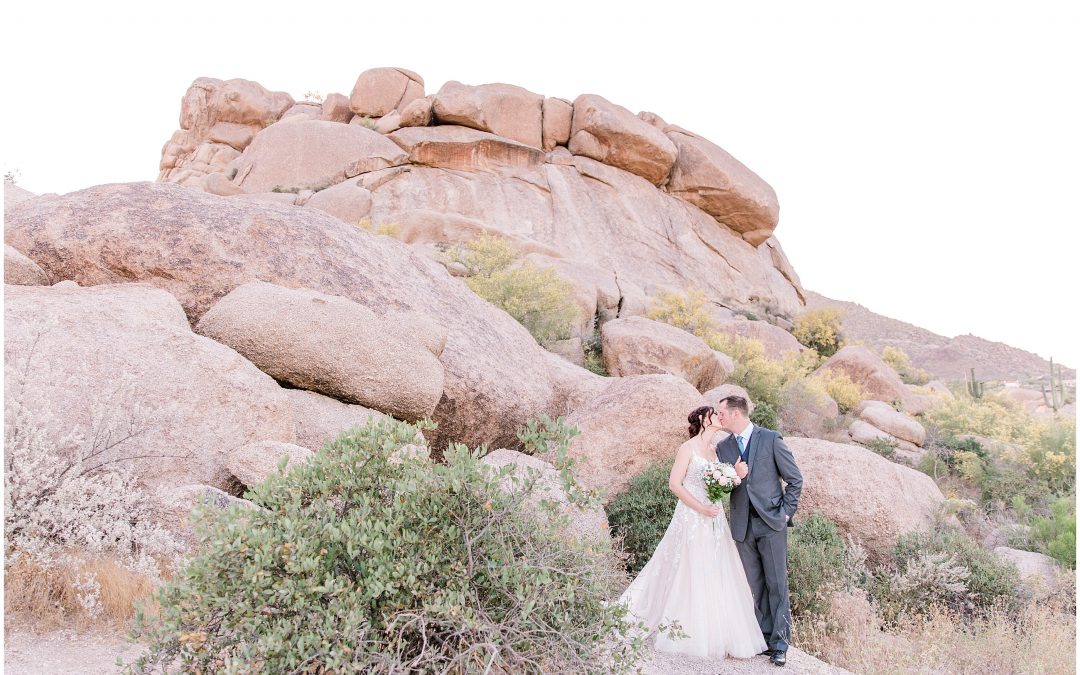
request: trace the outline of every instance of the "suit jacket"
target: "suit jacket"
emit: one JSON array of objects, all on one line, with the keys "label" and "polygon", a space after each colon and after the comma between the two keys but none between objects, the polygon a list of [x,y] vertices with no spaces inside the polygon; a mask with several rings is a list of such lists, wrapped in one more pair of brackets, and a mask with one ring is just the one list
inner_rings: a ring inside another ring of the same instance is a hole
[{"label": "suit jacket", "polygon": [[[785,526],[785,514],[788,528],[794,525],[794,518],[802,488],[802,477],[790,450],[779,433],[755,425],[750,439],[747,461],[749,472],[741,484],[732,491],[730,497],[731,523],[733,540],[744,541],[748,528],[750,502],[764,522],[774,530],[781,531]],[[718,444],[717,455],[720,461],[734,465],[739,458],[738,444],[733,435]],[[782,488],[781,479],[787,484],[786,490]]]}]

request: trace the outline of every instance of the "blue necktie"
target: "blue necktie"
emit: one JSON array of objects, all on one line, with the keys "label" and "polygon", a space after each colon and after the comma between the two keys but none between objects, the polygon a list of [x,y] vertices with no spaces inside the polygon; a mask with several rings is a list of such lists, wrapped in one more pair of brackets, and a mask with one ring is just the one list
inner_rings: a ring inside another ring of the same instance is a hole
[{"label": "blue necktie", "polygon": [[738,444],[740,456],[744,462],[747,461],[743,438],[740,436],[735,436]]}]

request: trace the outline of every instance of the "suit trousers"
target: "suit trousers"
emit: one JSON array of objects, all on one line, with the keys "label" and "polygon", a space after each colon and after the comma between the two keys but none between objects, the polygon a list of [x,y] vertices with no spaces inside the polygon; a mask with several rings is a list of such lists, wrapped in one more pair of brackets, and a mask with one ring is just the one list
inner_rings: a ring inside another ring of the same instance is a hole
[{"label": "suit trousers", "polygon": [[787,526],[780,531],[774,530],[758,517],[750,516],[745,540],[736,544],[755,602],[755,610],[759,625],[769,649],[786,651],[790,642],[790,604],[787,580]]}]

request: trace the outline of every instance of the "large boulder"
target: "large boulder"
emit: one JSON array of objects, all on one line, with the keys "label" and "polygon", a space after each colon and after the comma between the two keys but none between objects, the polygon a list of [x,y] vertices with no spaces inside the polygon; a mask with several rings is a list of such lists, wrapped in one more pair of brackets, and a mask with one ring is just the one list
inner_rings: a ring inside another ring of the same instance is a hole
[{"label": "large boulder", "polygon": [[141,456],[130,464],[151,487],[201,483],[221,488],[228,485],[229,473],[225,466],[227,450],[261,440],[294,441],[292,409],[279,385],[232,349],[191,332],[180,304],[170,294],[146,284],[126,284],[81,288],[69,282],[59,287],[5,286],[5,356],[7,365],[27,370],[25,383],[5,378],[20,391],[12,391],[53,437],[78,432],[88,439],[113,438],[114,444],[100,459]]},{"label": "large boulder", "polygon": [[509,168],[539,168],[544,160],[543,153],[536,148],[490,133],[456,125],[444,125],[433,127],[407,127],[393,132],[389,137],[408,154],[408,160],[414,164],[445,169],[496,171]]},{"label": "large boulder", "polygon": [[4,246],[4,284],[45,286],[49,285],[49,279],[43,269],[27,257],[9,245]]},{"label": "large boulder", "polygon": [[299,388],[318,392],[346,402],[359,404],[410,422],[431,416],[442,395],[444,375],[440,360],[408,330],[400,328],[396,322],[380,319],[371,309],[345,298],[306,289],[292,289],[257,281],[241,285],[220,300],[197,322],[196,331],[235,349],[276,380]]},{"label": "large boulder", "polygon": [[241,79],[223,80],[205,77],[194,80],[181,101],[180,128],[162,149],[159,180],[191,184],[213,169],[220,170],[246,146],[258,132],[281,118],[294,104],[293,98],[285,92],[271,92],[255,82]]},{"label": "large boulder", "polygon": [[319,211],[218,197],[168,184],[135,183],[101,186],[59,197],[42,197],[17,205],[7,213],[6,238],[57,279],[73,279],[84,285],[145,280],[176,295],[191,321],[198,321],[214,302],[240,285],[256,279],[287,287],[304,287],[349,298],[381,316],[413,310],[439,319],[448,331],[441,359],[445,373],[444,391],[433,417],[440,427],[432,439],[436,445],[454,439],[471,445],[508,446],[516,442],[515,431],[524,421],[551,410],[556,401],[545,353],[519,323],[477,296],[439,265],[389,237],[376,236]]},{"label": "large boulder", "polygon": [[578,474],[584,487],[603,489],[608,500],[626,488],[630,480],[656,461],[673,458],[677,449],[687,438],[687,417],[696,407],[706,404],[701,394],[683,379],[667,374],[611,378],[602,392],[573,411],[566,419],[567,424],[577,427],[582,432],[571,441],[570,455],[579,461]]},{"label": "large boulder", "polygon": [[1009,562],[1015,565],[1019,571],[1024,586],[1035,598],[1044,598],[1052,594],[1061,588],[1066,578],[1066,574],[1051,557],[1037,552],[1020,550],[998,545],[993,552],[1002,560]]},{"label": "large boulder", "polygon": [[917,464],[925,454],[922,449],[909,441],[898,438],[866,421],[856,418],[849,426],[847,433],[851,440],[862,445],[871,445],[882,441],[893,446],[897,455],[912,464]]},{"label": "large boulder", "polygon": [[302,189],[320,190],[365,172],[403,164],[407,161],[406,153],[378,132],[360,126],[317,120],[303,120],[296,122],[275,124],[262,131],[231,167],[237,170],[233,181],[249,193],[280,191],[295,192]]},{"label": "large boulder", "polygon": [[719,403],[719,401],[729,396],[738,396],[744,398],[748,403],[748,412],[752,413],[754,409],[754,403],[746,389],[738,385],[731,383],[726,383],[704,392],[703,397],[707,400],[705,404],[716,407]]},{"label": "large boulder", "polygon": [[558,98],[545,98],[542,106],[543,114],[543,149],[548,152],[559,146],[565,146],[569,141],[572,126],[573,114],[573,106],[571,102]]},{"label": "large boulder", "polygon": [[[844,533],[864,545],[871,556],[881,560],[900,535],[932,528],[936,514],[944,502],[944,496],[930,477],[914,469],[891,462],[862,447],[816,439],[792,437],[785,440],[793,453],[804,479],[799,509],[802,519],[817,510],[834,521]],[[796,527],[801,516],[796,515]]]},{"label": "large boulder", "polygon": [[701,137],[680,129],[669,129],[667,135],[677,148],[678,154],[673,166],[668,187],[669,192],[693,204],[742,235],[751,245],[758,246],[770,237],[778,222],[779,206],[775,192],[770,185],[720,147]]},{"label": "large boulder", "polygon": [[532,475],[539,476],[529,503],[533,509],[541,510],[540,500],[548,500],[557,503],[560,511],[568,520],[567,532],[570,536],[580,541],[603,547],[610,547],[611,543],[609,528],[605,511],[600,505],[594,508],[584,508],[570,503],[564,491],[559,473],[553,465],[538,458],[516,451],[504,449],[497,449],[484,456],[482,462],[497,469],[510,465],[514,467],[512,474],[504,478],[502,482],[504,489],[511,489],[515,480],[522,481],[530,479]]},{"label": "large boulder", "polygon": [[366,70],[358,77],[350,96],[351,109],[357,115],[364,117],[381,117],[395,111],[400,111],[414,100],[424,97],[424,79],[414,72],[402,68],[384,67]]},{"label": "large boulder", "polygon": [[921,448],[925,443],[927,434],[925,428],[917,421],[910,416],[896,410],[890,405],[880,401],[870,400],[862,403],[857,410],[857,416],[862,420],[889,434],[894,437],[907,441]]},{"label": "large boulder", "polygon": [[821,375],[833,370],[847,374],[853,382],[861,386],[869,398],[891,404],[895,402],[906,403],[911,395],[897,373],[876,354],[865,346],[859,345],[850,345],[841,348],[815,371],[815,375]]},{"label": "large boulder", "polygon": [[740,317],[727,321],[718,321],[714,323],[715,329],[719,332],[757,341],[761,343],[767,356],[772,359],[782,359],[786,353],[797,353],[808,350],[792,334],[780,327],[761,320],[748,320]]},{"label": "large boulder", "polygon": [[406,127],[427,126],[431,123],[433,114],[432,109],[432,97],[423,97],[415,100],[402,108],[398,121],[401,127]]},{"label": "large boulder", "polygon": [[659,130],[638,118],[628,110],[612,103],[597,95],[581,95],[574,102],[571,134],[568,146],[573,154],[582,155],[641,176],[655,185],[660,185],[667,179],[677,155],[677,147]]},{"label": "large boulder", "polygon": [[227,453],[226,467],[239,484],[247,488],[254,487],[278,471],[278,463],[285,458],[286,472],[307,461],[313,456],[313,451],[295,444],[272,441],[260,441],[233,448]]},{"label": "large boulder", "polygon": [[358,405],[348,404],[315,392],[299,389],[284,389],[291,406],[295,423],[295,443],[312,451],[318,451],[328,442],[354,427],[362,427],[373,421],[378,421],[386,417],[382,413]]},{"label": "large boulder", "polygon": [[350,101],[348,97],[338,93],[331,93],[326,96],[321,106],[319,119],[326,121],[345,123],[350,122],[354,114],[350,107]]},{"label": "large boulder", "polygon": [[681,377],[700,391],[705,391],[722,384],[733,371],[729,359],[725,361],[698,337],[686,331],[668,324],[641,317],[616,318],[605,323],[601,330],[602,350],[605,367],[610,374],[616,376],[639,375],[664,373]]},{"label": "large boulder", "polygon": [[774,238],[756,250],[738,235],[697,208],[654,187],[643,178],[585,157],[570,156],[567,164],[543,163],[544,154],[533,148],[475,130],[448,126],[397,130],[390,137],[413,149],[413,159],[423,163],[364,174],[363,186],[371,195],[370,217],[374,223],[401,222],[403,213],[441,214],[444,218],[467,219],[480,231],[497,233],[515,242],[533,242],[544,245],[549,254],[606,271],[616,276],[621,300],[615,304],[621,317],[645,312],[646,297],[661,289],[701,288],[708,296],[730,298],[735,305],[750,305],[757,296],[775,299],[779,311],[793,313],[802,309],[802,290]]},{"label": "large boulder", "polygon": [[500,83],[471,86],[455,81],[449,81],[442,86],[431,102],[434,117],[439,123],[460,125],[492,133],[535,148],[541,148],[543,144],[542,109],[544,97],[514,85]]}]

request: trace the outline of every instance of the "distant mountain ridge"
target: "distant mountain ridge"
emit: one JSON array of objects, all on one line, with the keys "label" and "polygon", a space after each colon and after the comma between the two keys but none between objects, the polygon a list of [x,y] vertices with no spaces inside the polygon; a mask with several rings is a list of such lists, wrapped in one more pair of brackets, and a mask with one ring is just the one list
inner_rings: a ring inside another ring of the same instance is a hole
[{"label": "distant mountain ridge", "polygon": [[[965,335],[949,338],[902,321],[877,314],[856,303],[831,299],[814,292],[806,291],[807,309],[829,306],[844,310],[843,322],[845,337],[862,342],[879,352],[886,346],[900,348],[910,356],[913,365],[932,373],[934,377],[946,380],[965,379],[974,367],[977,378],[985,380],[1016,380],[1049,379],[1049,361],[1033,353],[998,342],[994,342],[972,335]],[[1075,369],[1065,367],[1064,372],[1065,379],[1075,379]]]}]

